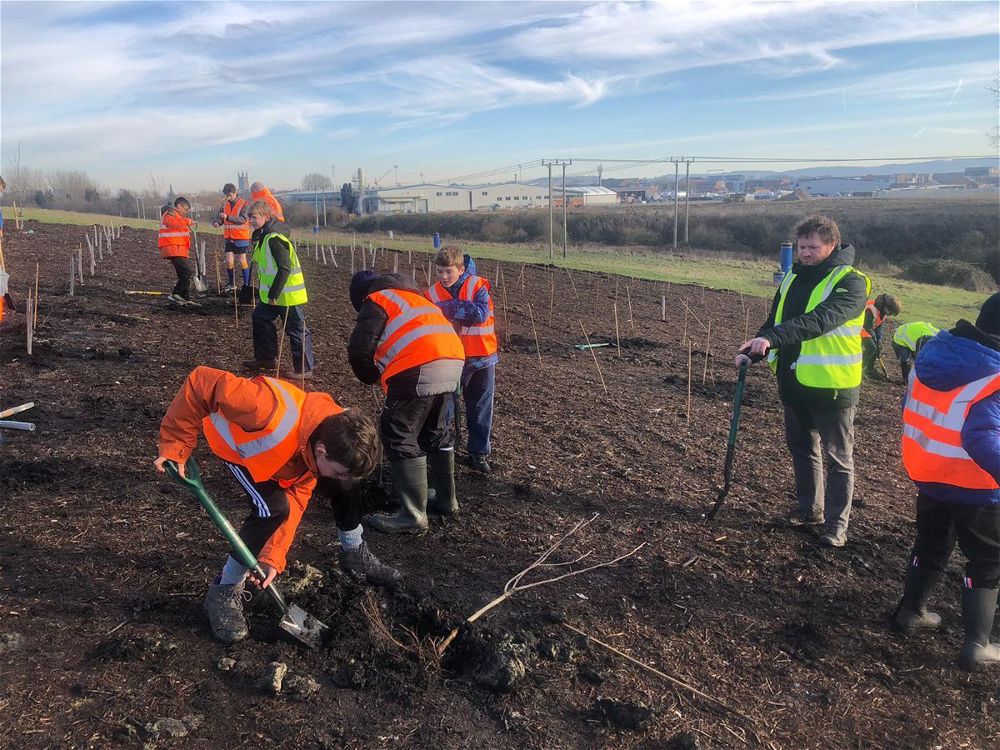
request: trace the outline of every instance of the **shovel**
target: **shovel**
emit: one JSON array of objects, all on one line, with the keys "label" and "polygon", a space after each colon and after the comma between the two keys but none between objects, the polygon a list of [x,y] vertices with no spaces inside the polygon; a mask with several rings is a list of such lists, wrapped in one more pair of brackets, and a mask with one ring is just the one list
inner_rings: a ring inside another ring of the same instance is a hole
[{"label": "shovel", "polygon": [[[200,503],[216,526],[223,534],[229,542],[233,553],[240,563],[249,568],[254,576],[262,581],[266,576],[252,552],[247,547],[238,534],[210,497],[202,484],[199,470],[193,458],[189,458],[185,465],[186,477],[181,477],[174,461],[166,461],[164,466],[169,476],[188,489]],[[326,625],[296,605],[287,603],[273,583],[266,588],[282,612],[282,618],[279,624],[281,628],[302,643],[315,649],[321,642],[323,634],[327,629]]]},{"label": "shovel", "polygon": [[748,363],[744,362],[739,367],[733,406],[733,411],[727,445],[727,450],[724,468],[724,484],[718,495],[712,508],[706,515],[707,519],[713,519],[723,503],[730,489],[733,472],[736,442],[743,395]]},{"label": "shovel", "polygon": [[195,247],[195,263],[196,273],[192,281],[195,290],[199,293],[205,293],[208,289],[208,285],[202,274],[202,267],[203,257],[201,253],[201,248],[198,239],[198,235],[196,230],[192,230]]}]

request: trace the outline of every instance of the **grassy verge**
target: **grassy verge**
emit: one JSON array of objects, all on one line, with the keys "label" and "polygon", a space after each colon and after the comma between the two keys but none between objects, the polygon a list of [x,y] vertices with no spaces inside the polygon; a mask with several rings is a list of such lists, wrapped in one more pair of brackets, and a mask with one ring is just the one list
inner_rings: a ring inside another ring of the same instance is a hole
[{"label": "grassy verge", "polygon": [[[556,247],[554,266],[702,286],[768,298],[774,295],[772,276],[777,267],[777,262],[731,257],[715,252],[693,250],[675,253],[646,248],[571,248],[568,259],[561,259],[561,247]],[[974,319],[985,295],[954,288],[906,281],[891,276],[873,274],[874,293],[886,292],[897,296],[905,305],[900,321],[923,320],[947,328],[960,318]],[[369,242],[375,247],[386,246],[398,250],[425,253],[434,252],[430,238],[396,235],[390,241],[385,233],[363,234],[325,229],[317,235],[297,230],[294,234],[298,243],[337,245],[342,248]],[[475,258],[521,263],[548,263],[548,246],[462,241],[461,246]],[[157,225],[155,221],[104,215],[30,208],[24,208],[24,219],[52,223],[74,224],[83,226],[114,221],[116,225],[155,230]],[[219,235],[221,230],[208,226],[201,232],[207,235]]]}]

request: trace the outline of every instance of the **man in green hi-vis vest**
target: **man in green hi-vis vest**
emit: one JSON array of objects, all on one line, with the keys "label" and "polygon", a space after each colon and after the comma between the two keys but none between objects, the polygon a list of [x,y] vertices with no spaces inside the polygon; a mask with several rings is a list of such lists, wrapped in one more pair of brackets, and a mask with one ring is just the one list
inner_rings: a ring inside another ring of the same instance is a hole
[{"label": "man in green hi-vis vest", "polygon": [[[824,526],[819,543],[831,547],[845,546],[853,495],[853,424],[862,378],[863,350],[861,336],[866,301],[871,288],[871,280],[853,267],[855,252],[851,245],[842,246],[839,229],[834,221],[822,216],[811,216],[796,226],[797,258],[775,295],[768,319],[753,338],[742,345],[735,359],[738,366],[751,355],[765,355],[776,377],[784,410],[786,440],[793,462],[797,507],[779,520],[793,527]],[[827,475],[824,483],[824,453],[827,461]]]},{"label": "man in green hi-vis vest", "polygon": [[258,200],[251,205],[248,216],[253,232],[251,239],[252,259],[257,268],[259,283],[259,297],[252,316],[254,359],[244,364],[249,369],[260,371],[275,370],[279,347],[276,326],[279,319],[289,339],[295,379],[312,377],[314,358],[310,332],[305,323],[304,308],[308,298],[302,268],[293,244],[288,237],[289,230],[286,224],[275,217],[273,208],[267,201]]}]

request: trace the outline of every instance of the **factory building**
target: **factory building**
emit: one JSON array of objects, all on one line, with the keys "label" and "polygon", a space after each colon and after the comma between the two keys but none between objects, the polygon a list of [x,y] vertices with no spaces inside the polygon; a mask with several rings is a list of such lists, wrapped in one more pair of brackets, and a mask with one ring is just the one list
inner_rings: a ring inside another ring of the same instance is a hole
[{"label": "factory building", "polygon": [[362,213],[426,213],[448,211],[499,210],[517,208],[544,207],[548,205],[547,188],[523,183],[511,183],[472,186],[426,183],[416,185],[373,189],[366,191],[362,205]]}]

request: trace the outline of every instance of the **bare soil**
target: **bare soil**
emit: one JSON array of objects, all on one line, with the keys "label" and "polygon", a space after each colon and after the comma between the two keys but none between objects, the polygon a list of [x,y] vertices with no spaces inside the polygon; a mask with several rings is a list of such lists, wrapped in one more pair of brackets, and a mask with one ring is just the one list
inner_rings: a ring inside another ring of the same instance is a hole
[{"label": "bare soil", "polygon": [[[502,341],[491,477],[459,468],[460,513],[415,540],[366,535],[375,553],[407,574],[396,591],[369,590],[340,576],[332,511],[316,500],[298,533],[286,586],[312,565],[321,575],[293,599],[331,626],[325,646],[310,652],[281,637],[272,612],[252,606],[250,639],[227,649],[213,640],[201,612],[201,597],[225,555],[225,544],[190,495],[152,470],[159,419],[187,372],[199,363],[233,370],[251,354],[248,307],[236,326],[231,301],[211,296],[199,313],[169,308],[161,297],[124,295],[126,289],[170,290],[174,278],[149,231],[126,229],[96,273],[68,297],[68,256],[84,238],[80,227],[27,223],[32,233],[8,231],[3,244],[19,305],[39,263],[41,299],[33,356],[26,356],[22,331],[6,329],[0,339],[0,408],[33,400],[37,432],[6,432],[0,460],[0,746],[24,748],[176,747],[623,748],[991,748],[1000,737],[997,675],[967,675],[953,666],[962,640],[957,561],[933,599],[948,629],[909,640],[888,631],[914,529],[912,488],[898,465],[901,382],[866,384],[857,421],[857,490],[849,543],[842,551],[820,548],[813,533],[785,529],[770,522],[791,507],[791,473],[775,386],[763,365],[749,372],[733,490],[715,522],[702,519],[719,489],[734,391],[733,349],[765,315],[764,301],[701,289],[491,262],[479,271],[493,281]],[[329,390],[342,403],[375,412],[380,397],[354,381],[344,351],[355,318],[347,296],[350,257],[342,249],[335,269],[304,252],[318,367],[307,388]],[[534,580],[616,557],[645,542],[637,554],[610,567],[520,593],[465,629],[439,661],[431,645],[503,590],[504,583],[576,524],[597,514],[595,521],[567,539]],[[239,490],[203,448],[197,453],[211,492],[235,521],[246,513]],[[566,626],[571,625],[723,702],[724,709],[614,655]],[[260,681],[273,661],[289,668],[280,693]],[[422,277],[427,258],[401,254],[399,268]],[[693,343],[688,419],[689,356],[683,337],[686,304]],[[371,503],[384,503],[388,489],[375,478]],[[582,323],[591,341],[612,345],[584,352]],[[621,352],[616,347],[614,305],[617,297]],[[391,252],[377,266],[392,268]]]}]

